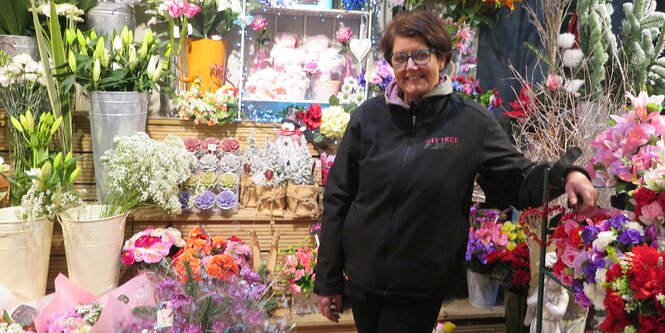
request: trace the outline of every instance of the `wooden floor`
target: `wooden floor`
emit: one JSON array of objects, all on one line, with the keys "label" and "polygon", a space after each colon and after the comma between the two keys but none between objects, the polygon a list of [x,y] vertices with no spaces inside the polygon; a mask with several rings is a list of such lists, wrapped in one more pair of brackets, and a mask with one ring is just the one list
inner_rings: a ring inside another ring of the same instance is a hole
[{"label": "wooden floor", "polygon": [[[455,333],[482,333],[505,332],[504,317],[504,308],[501,306],[488,309],[481,309],[471,306],[466,299],[460,299],[443,305],[439,314],[439,321],[443,320],[450,321],[456,325]],[[344,312],[340,318],[339,323],[335,323],[328,320],[319,313],[293,315],[276,313],[276,317],[283,316],[286,320],[294,322],[298,333],[322,332],[339,333],[347,333],[356,332],[351,312]]]}]

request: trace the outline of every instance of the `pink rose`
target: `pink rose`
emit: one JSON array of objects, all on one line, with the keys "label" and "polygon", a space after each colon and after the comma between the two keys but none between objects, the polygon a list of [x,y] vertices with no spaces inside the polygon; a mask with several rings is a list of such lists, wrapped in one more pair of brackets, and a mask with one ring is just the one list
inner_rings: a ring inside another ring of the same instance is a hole
[{"label": "pink rose", "polygon": [[373,75],[370,79],[370,83],[376,85],[380,84],[382,82],[382,78],[378,75]]},{"label": "pink rose", "polygon": [[310,60],[304,64],[304,68],[306,72],[312,74],[316,73],[318,69],[318,65],[316,61],[314,60]]},{"label": "pink rose", "polygon": [[135,261],[133,251],[132,249],[128,249],[122,253],[121,260],[123,265],[132,265]]},{"label": "pink rose", "polygon": [[296,284],[291,284],[290,288],[293,293],[300,294],[301,292],[301,287]]},{"label": "pink rose", "polygon": [[663,210],[658,201],[655,201],[647,205],[641,207],[641,216],[639,216],[639,221],[647,225],[653,224],[661,220],[664,214]]},{"label": "pink rose", "polygon": [[189,19],[190,19],[200,12],[200,7],[197,5],[193,3],[184,3],[183,5],[182,12],[185,17]]},{"label": "pink rose", "polygon": [[255,31],[263,29],[267,27],[268,22],[266,18],[260,15],[258,15],[254,17],[254,19],[251,24],[252,27]]},{"label": "pink rose", "polygon": [[182,5],[179,4],[175,2],[173,2],[168,5],[168,9],[169,15],[173,18],[177,18],[180,16],[182,8]]},{"label": "pink rose", "polygon": [[351,28],[347,27],[341,27],[337,30],[336,35],[336,37],[337,41],[341,43],[345,42],[351,38],[352,36],[352,32]]}]

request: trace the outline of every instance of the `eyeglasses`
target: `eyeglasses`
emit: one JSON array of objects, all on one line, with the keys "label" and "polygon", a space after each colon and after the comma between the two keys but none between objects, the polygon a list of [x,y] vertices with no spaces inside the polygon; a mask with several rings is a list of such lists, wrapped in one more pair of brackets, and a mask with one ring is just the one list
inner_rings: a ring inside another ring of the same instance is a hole
[{"label": "eyeglasses", "polygon": [[415,64],[421,66],[428,64],[430,61],[432,53],[437,51],[432,49],[418,49],[410,54],[403,52],[396,52],[391,55],[391,59],[392,65],[394,69],[401,69],[406,67],[408,62],[409,58],[413,59]]}]

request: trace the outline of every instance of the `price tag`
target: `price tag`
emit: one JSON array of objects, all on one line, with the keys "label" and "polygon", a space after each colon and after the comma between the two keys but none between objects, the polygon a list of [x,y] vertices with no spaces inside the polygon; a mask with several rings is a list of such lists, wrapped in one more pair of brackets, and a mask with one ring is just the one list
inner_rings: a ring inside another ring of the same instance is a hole
[{"label": "price tag", "polygon": [[161,302],[159,305],[159,309],[157,312],[156,328],[158,329],[163,328],[167,328],[173,326],[173,310],[171,306],[170,302]]},{"label": "price tag", "polygon": [[188,26],[188,35],[192,35],[193,31],[193,27],[191,23],[189,23]]},{"label": "price tag", "polygon": [[217,149],[217,145],[215,144],[208,144],[207,149],[211,152],[215,152]]},{"label": "price tag", "polygon": [[23,326],[28,326],[33,324],[33,317],[37,317],[38,313],[36,309],[27,305],[21,305],[13,311],[10,317],[14,321],[19,324]]},{"label": "price tag", "polygon": [[173,33],[175,39],[180,38],[180,30],[179,26],[174,26]]},{"label": "price tag", "polygon": [[317,235],[320,233],[321,227],[321,222],[319,221],[317,222],[312,223],[309,229],[309,234],[312,235]]}]

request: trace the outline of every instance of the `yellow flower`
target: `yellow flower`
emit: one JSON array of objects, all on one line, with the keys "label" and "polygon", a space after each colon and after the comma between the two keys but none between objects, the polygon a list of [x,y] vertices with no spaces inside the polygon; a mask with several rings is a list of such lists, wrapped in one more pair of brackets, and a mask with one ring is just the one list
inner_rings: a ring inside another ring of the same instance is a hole
[{"label": "yellow flower", "polygon": [[509,251],[511,251],[515,249],[516,245],[517,244],[513,241],[509,241],[506,245],[506,249]]}]

